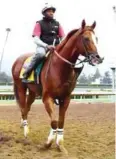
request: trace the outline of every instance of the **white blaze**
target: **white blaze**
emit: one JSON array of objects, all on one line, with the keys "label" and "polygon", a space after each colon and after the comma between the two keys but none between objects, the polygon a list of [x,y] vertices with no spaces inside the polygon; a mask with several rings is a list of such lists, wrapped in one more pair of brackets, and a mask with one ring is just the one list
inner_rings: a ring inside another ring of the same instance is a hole
[{"label": "white blaze", "polygon": [[98,43],[97,38],[94,33],[90,33],[92,34],[92,39],[95,45],[96,47]]}]

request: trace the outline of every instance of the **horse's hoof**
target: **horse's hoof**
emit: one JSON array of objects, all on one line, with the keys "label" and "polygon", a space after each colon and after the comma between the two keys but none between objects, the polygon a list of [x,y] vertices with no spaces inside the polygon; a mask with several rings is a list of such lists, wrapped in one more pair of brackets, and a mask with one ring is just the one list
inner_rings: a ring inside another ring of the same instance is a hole
[{"label": "horse's hoof", "polygon": [[68,152],[64,146],[65,145],[57,145],[57,149],[65,155],[68,156]]},{"label": "horse's hoof", "polygon": [[52,143],[51,141],[51,143],[47,144],[49,143],[45,143],[44,146],[45,149],[49,149],[51,147]]}]

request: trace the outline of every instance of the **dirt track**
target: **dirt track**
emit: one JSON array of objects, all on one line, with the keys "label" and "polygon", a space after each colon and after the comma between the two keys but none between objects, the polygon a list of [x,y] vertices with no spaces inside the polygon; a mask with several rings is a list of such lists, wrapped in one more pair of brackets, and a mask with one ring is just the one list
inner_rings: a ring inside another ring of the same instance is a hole
[{"label": "dirt track", "polygon": [[[65,124],[65,146],[69,153],[69,159],[114,159],[114,104],[76,104],[72,103],[67,112]],[[55,143],[49,151],[45,151],[38,149],[38,145],[42,145],[46,140],[49,130],[49,119],[48,115],[45,110],[43,105],[33,105],[28,118],[30,129],[30,133],[28,139],[24,141],[23,132],[20,126],[20,112],[18,106],[0,106],[0,159],[41,159],[39,158],[48,159],[58,158],[56,159],[66,158],[55,148]]]}]

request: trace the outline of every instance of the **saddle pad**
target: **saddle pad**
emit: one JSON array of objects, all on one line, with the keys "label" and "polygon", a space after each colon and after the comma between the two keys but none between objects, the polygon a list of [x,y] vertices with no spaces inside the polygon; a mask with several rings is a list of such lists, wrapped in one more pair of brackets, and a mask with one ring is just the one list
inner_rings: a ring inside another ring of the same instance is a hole
[{"label": "saddle pad", "polygon": [[[28,66],[29,66],[30,62],[32,58],[32,56],[31,56],[27,58],[24,63],[21,70],[20,74],[20,78],[23,79],[23,74]],[[27,80],[31,82],[35,81],[34,80],[34,70],[33,70]]]},{"label": "saddle pad", "polygon": [[[26,82],[32,82],[36,81],[35,77],[39,76],[42,69],[43,65],[45,61],[46,60],[42,60],[35,70],[33,70],[27,80],[23,80]],[[32,56],[30,57],[28,57],[25,61],[22,67],[20,74],[20,78],[23,79],[23,74],[30,63],[30,62],[32,58]]]}]

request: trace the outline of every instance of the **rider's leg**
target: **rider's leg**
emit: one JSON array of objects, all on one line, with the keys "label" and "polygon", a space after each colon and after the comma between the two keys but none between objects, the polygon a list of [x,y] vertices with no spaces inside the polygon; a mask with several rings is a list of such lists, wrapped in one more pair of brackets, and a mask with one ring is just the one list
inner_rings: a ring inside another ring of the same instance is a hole
[{"label": "rider's leg", "polygon": [[29,65],[26,69],[23,75],[23,76],[26,80],[30,75],[32,71],[36,66],[38,63],[39,65],[39,62],[43,59],[44,59],[46,52],[46,50],[42,47],[37,47],[36,50],[36,52],[33,56]]}]

